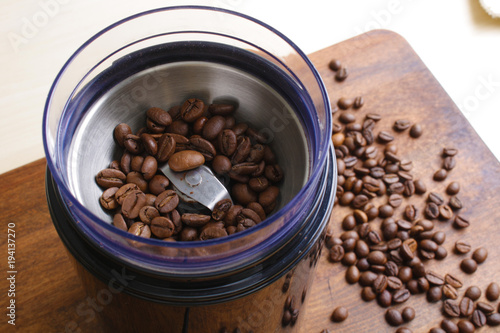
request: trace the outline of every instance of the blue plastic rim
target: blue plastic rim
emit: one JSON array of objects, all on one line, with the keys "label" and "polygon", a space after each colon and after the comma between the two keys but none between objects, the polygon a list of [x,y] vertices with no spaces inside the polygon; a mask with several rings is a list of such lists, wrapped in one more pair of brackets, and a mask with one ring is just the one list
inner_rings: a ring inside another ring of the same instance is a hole
[{"label": "blue plastic rim", "polygon": [[[237,265],[253,262],[267,256],[272,249],[278,247],[300,229],[304,218],[313,204],[312,200],[316,195],[329,151],[331,128],[331,117],[330,104],[326,90],[319,74],[305,54],[289,39],[268,25],[246,15],[223,9],[199,6],[180,6],[156,9],[131,16],[106,28],[87,41],[70,57],[57,76],[49,92],[43,116],[43,140],[48,166],[60,193],[73,217],[78,228],[95,244],[107,252],[133,265],[156,271],[194,271],[210,273],[215,271],[233,268]],[[246,231],[223,238],[200,242],[165,242],[153,239],[143,239],[124,232],[101,220],[78,201],[69,188],[66,176],[66,157],[64,153],[67,140],[66,124],[72,120],[68,107],[79,91],[88,81],[99,64],[107,60],[113,60],[114,55],[145,40],[159,36],[176,36],[195,33],[226,38],[231,42],[244,43],[266,54],[278,69],[284,72],[296,86],[296,90],[307,107],[311,121],[305,131],[310,142],[311,166],[310,177],[296,196],[279,211],[260,224]],[[191,11],[201,15],[214,15],[247,24],[281,42],[302,62],[302,67],[307,69],[307,75],[297,73],[286,60],[260,44],[257,40],[247,40],[236,33],[230,34],[236,27],[229,29],[223,25],[211,31],[203,30],[196,26],[180,28],[174,31],[163,31],[133,40],[123,40],[121,46],[107,51],[93,62],[86,58],[88,53],[112,36],[117,29],[126,30],[129,25],[133,27],[152,16],[183,16]],[[179,257],[164,257],[162,249],[174,249],[186,253],[194,249],[214,249],[213,254],[202,257],[183,256]],[[217,250],[226,246],[255,241],[256,238],[262,240],[250,249],[235,249],[226,256]],[[90,63],[87,68],[79,69],[79,75],[74,74],[81,61]],[[64,86],[68,82],[74,82],[74,86]],[[315,90],[311,97],[311,87]],[[214,266],[215,260],[219,265]]]}]

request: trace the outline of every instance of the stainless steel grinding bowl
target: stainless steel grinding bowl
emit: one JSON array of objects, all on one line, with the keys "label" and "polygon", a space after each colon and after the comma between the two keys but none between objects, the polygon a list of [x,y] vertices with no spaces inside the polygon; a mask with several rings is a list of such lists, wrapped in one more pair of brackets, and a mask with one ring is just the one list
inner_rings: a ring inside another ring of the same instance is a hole
[{"label": "stainless steel grinding bowl", "polygon": [[290,104],[275,90],[263,81],[248,73],[230,66],[217,63],[201,61],[180,61],[166,64],[147,69],[133,75],[113,87],[92,104],[80,122],[73,137],[68,155],[68,178],[69,188],[77,199],[88,209],[103,220],[111,223],[113,217],[101,208],[99,198],[103,191],[95,182],[95,175],[101,170],[108,167],[110,162],[121,157],[123,150],[113,141],[113,129],[119,123],[128,123],[134,132],[145,125],[145,111],[151,107],[159,107],[167,110],[172,106],[181,104],[185,100],[192,97],[201,98],[205,103],[222,102],[238,105],[234,115],[238,123],[243,121],[270,137],[270,144],[285,175],[280,187],[280,195],[276,211],[280,209],[298,193],[309,177],[310,153],[303,126]]}]

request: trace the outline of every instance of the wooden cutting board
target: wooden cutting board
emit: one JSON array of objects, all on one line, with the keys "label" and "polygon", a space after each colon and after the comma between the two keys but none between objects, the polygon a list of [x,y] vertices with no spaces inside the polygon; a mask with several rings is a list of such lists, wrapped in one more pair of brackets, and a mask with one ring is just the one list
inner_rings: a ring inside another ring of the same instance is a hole
[{"label": "wooden cutting board", "polygon": [[[449,222],[437,223],[436,228],[447,232],[447,239],[444,245],[450,255],[443,261],[430,261],[426,267],[442,274],[451,273],[462,279],[465,286],[475,284],[484,290],[488,283],[494,281],[500,284],[500,249],[497,245],[500,234],[500,165],[429,71],[404,39],[390,31],[373,31],[314,53],[309,56],[322,76],[333,105],[341,97],[363,96],[366,104],[355,114],[360,121],[367,112],[380,113],[384,118],[377,124],[375,134],[380,130],[390,130],[395,120],[404,118],[421,124],[425,134],[417,140],[409,138],[408,132],[394,133],[399,146],[399,155],[414,162],[414,176],[425,181],[429,190],[444,193],[445,186],[453,179],[461,183],[459,196],[464,204],[463,214],[471,220],[471,227],[465,230],[455,230]],[[3,276],[7,276],[7,224],[15,223],[16,317],[16,328],[24,332],[65,332],[75,320],[82,332],[101,331],[97,320],[86,322],[77,314],[77,308],[88,299],[52,224],[46,203],[44,181],[46,161],[42,159],[7,173],[0,175],[1,192],[0,209],[2,213],[3,235],[0,239],[0,247],[4,252],[1,262]],[[361,286],[345,283],[345,266],[328,262],[326,250],[323,255],[319,262],[313,287],[307,297],[305,309],[300,318],[305,322],[304,332],[318,333],[327,327],[332,332],[390,332],[396,330],[385,323],[384,310],[374,302],[366,303],[360,299]],[[427,332],[441,321],[441,303],[428,304],[424,295],[416,295],[398,309],[411,304],[416,310],[418,316],[407,326],[415,332]],[[452,249],[457,238],[467,240],[474,248],[485,246],[489,252],[488,260],[471,276],[461,273],[459,263],[464,256],[454,254]],[[457,165],[443,183],[432,181],[432,173],[441,166],[441,149],[452,146],[458,148]],[[341,60],[348,69],[349,77],[342,83],[336,82],[327,64],[333,58]],[[336,324],[329,320],[332,310],[341,305],[348,308],[350,315],[344,323]],[[330,224],[337,235],[341,232],[339,225],[348,210],[344,207],[335,207]],[[9,299],[6,294],[10,283],[3,277],[0,283],[2,294],[0,302],[5,314]],[[12,328],[4,314],[0,326],[2,332]],[[422,209],[424,197],[415,197],[410,201]],[[460,290],[461,296],[465,287]]]}]

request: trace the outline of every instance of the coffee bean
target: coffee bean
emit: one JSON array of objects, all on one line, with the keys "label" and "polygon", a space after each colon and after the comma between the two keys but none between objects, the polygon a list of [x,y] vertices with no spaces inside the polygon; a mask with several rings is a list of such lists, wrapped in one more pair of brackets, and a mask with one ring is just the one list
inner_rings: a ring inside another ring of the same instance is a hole
[{"label": "coffee bean", "polygon": [[360,273],[358,268],[355,266],[351,266],[347,269],[346,274],[346,280],[349,284],[353,284],[358,282],[360,277]]},{"label": "coffee bean", "polygon": [[124,231],[128,231],[128,227],[126,221],[125,223],[125,219],[121,213],[120,213],[113,215],[113,225],[119,229]]},{"label": "coffee bean", "polygon": [[433,179],[436,181],[442,181],[446,179],[447,175],[447,171],[444,169],[438,169],[434,174]]},{"label": "coffee bean", "polygon": [[432,271],[428,271],[426,274],[426,278],[429,282],[430,283],[437,286],[442,286],[444,283],[444,278],[440,275],[437,273]]},{"label": "coffee bean", "polygon": [[499,326],[500,324],[500,313],[494,313],[488,316],[487,317],[487,324],[490,326]]},{"label": "coffee bean", "polygon": [[466,218],[461,215],[457,214],[454,219],[453,226],[456,228],[461,229],[466,228],[470,226],[470,221]]},{"label": "coffee bean", "polygon": [[435,328],[431,328],[429,332],[430,333],[445,333],[447,332],[442,329],[437,327],[433,327]]},{"label": "coffee bean", "polygon": [[115,195],[119,189],[118,187],[110,187],[103,192],[100,198],[100,203],[102,207],[108,210],[113,210],[117,208],[118,207],[118,203],[116,199],[115,200]]},{"label": "coffee bean", "polygon": [[121,123],[116,126],[114,130],[114,137],[116,141],[120,147],[124,147],[124,143],[126,135],[132,134],[132,132],[131,128],[127,124]]},{"label": "coffee bean", "polygon": [[235,111],[236,107],[234,105],[230,104],[215,103],[209,105],[208,110],[209,113],[215,115],[227,116],[231,114]]},{"label": "coffee bean", "polygon": [[155,206],[158,210],[160,213],[165,214],[170,212],[174,210],[177,206],[179,202],[179,198],[176,192],[172,190],[166,190],[158,195],[156,200],[155,201]]},{"label": "coffee bean", "polygon": [[480,298],[481,294],[481,289],[476,286],[472,286],[468,288],[465,293],[465,296],[475,301]]},{"label": "coffee bean", "polygon": [[484,248],[482,247],[475,249],[472,255],[472,259],[473,259],[479,264],[483,263],[487,258],[488,254],[488,251]]},{"label": "coffee bean", "polygon": [[348,315],[348,311],[345,307],[341,306],[340,306],[336,308],[335,308],[331,316],[331,320],[334,322],[342,322],[347,319]]},{"label": "coffee bean", "polygon": [[394,140],[394,136],[392,136],[389,132],[385,131],[380,131],[377,137],[380,142],[384,143],[388,143]]},{"label": "coffee bean", "polygon": [[358,109],[360,109],[364,104],[364,98],[362,96],[358,96],[356,97],[355,97],[354,101],[353,108]]},{"label": "coffee bean", "polygon": [[486,316],[482,311],[478,310],[474,310],[474,311],[472,314],[471,321],[475,326],[479,328],[485,325],[486,325]]},{"label": "coffee bean", "polygon": [[485,314],[488,315],[494,312],[495,310],[495,309],[491,304],[484,302],[477,302],[476,305],[476,309],[477,309],[481,311]]},{"label": "coffee bean", "polygon": [[125,197],[123,201],[122,208],[122,213],[126,218],[133,219],[137,218],[142,207],[144,207],[146,203],[146,198],[145,194],[140,191],[133,191]]},{"label": "coffee bean", "polygon": [[474,301],[467,297],[463,297],[459,305],[460,309],[460,312],[461,316],[466,317],[471,315],[474,310]]},{"label": "coffee bean", "polygon": [[409,299],[410,295],[410,293],[408,289],[400,289],[396,291],[395,291],[393,295],[392,296],[392,302],[395,304],[400,304],[405,302]]},{"label": "coffee bean", "polygon": [[372,287],[376,294],[379,294],[386,290],[387,286],[387,277],[383,274],[379,274],[375,280],[373,282]]},{"label": "coffee bean", "polygon": [[398,310],[394,309],[388,309],[385,314],[385,318],[388,324],[392,326],[400,326],[404,322],[403,318],[401,314]]},{"label": "coffee bean", "polygon": [[346,67],[342,66],[342,67],[338,69],[335,75],[335,79],[339,82],[341,82],[345,80],[348,76],[348,71]]},{"label": "coffee bean", "polygon": [[228,233],[225,228],[215,226],[211,226],[209,227],[203,228],[200,234],[200,240],[206,240],[219,238],[224,237],[228,235]]},{"label": "coffee bean", "polygon": [[412,330],[408,329],[410,328],[405,327],[401,327],[399,328],[394,332],[397,333],[412,333]]},{"label": "coffee bean", "polygon": [[372,288],[368,286],[363,288],[361,293],[361,297],[364,301],[369,302],[375,299],[377,295],[375,293]]},{"label": "coffee bean", "polygon": [[448,220],[452,218],[453,216],[453,212],[449,206],[447,205],[443,205],[439,207],[439,218],[442,220]]},{"label": "coffee bean", "polygon": [[443,311],[446,316],[456,318],[460,316],[460,308],[456,301],[450,300],[448,299],[443,302]]},{"label": "coffee bean", "polygon": [[403,119],[398,119],[400,120],[396,120],[393,126],[394,130],[399,131],[403,131],[411,127],[411,123],[409,120]]},{"label": "coffee bean", "polygon": [[150,225],[152,220],[160,215],[158,211],[155,207],[146,205],[147,206],[142,207],[139,213],[139,217],[144,224]]},{"label": "coffee bean", "polygon": [[193,150],[182,150],[184,151],[177,152],[172,155],[168,161],[168,164],[171,169],[176,172],[181,172],[194,169],[198,167],[203,164],[204,164],[205,160],[204,156],[200,152]]},{"label": "coffee bean", "polygon": [[159,163],[160,162],[164,162],[168,161],[170,157],[174,154],[176,147],[176,143],[174,139],[171,135],[167,134],[163,134],[160,138],[158,142],[157,154],[156,157]]},{"label": "coffee bean", "polygon": [[410,136],[414,138],[418,138],[423,134],[423,130],[420,124],[416,123],[417,124],[412,125],[409,132]]},{"label": "coffee bean", "polygon": [[471,333],[475,331],[475,327],[474,326],[470,321],[466,320],[460,320],[457,324],[458,328],[460,333]]},{"label": "coffee bean", "polygon": [[472,259],[463,259],[460,264],[460,267],[465,273],[470,274],[474,273],[477,269],[477,262]]},{"label": "coffee bean", "polygon": [[366,272],[361,273],[359,282],[361,286],[372,286],[373,283],[378,276],[378,275],[373,272],[369,271],[364,271]]},{"label": "coffee bean", "polygon": [[338,71],[341,67],[341,63],[340,60],[334,59],[332,59],[329,63],[329,68],[334,71]]},{"label": "coffee bean", "polygon": [[455,251],[460,254],[465,254],[471,251],[471,246],[468,242],[461,240],[459,240],[455,242]]},{"label": "coffee bean", "polygon": [[354,103],[354,99],[343,97],[342,97],[338,100],[337,104],[340,109],[345,110],[346,110],[352,107]]},{"label": "coffee bean", "polygon": [[442,291],[444,296],[449,299],[453,299],[453,300],[458,298],[458,293],[456,289],[452,286],[448,284],[445,284],[443,287]]},{"label": "coffee bean", "polygon": [[424,212],[427,217],[433,219],[437,218],[439,215],[439,206],[433,202],[429,202],[426,206]]},{"label": "coffee bean", "polygon": [[106,188],[116,187],[120,187],[123,186],[126,180],[126,176],[122,171],[114,169],[104,169],[99,172],[96,177],[96,181],[99,186]]},{"label": "coffee bean", "polygon": [[345,124],[347,124],[355,122],[356,118],[354,114],[350,112],[344,112],[342,113],[341,113],[338,119],[339,119],[339,121]]},{"label": "coffee bean", "polygon": [[392,303],[392,297],[391,293],[387,290],[385,290],[377,296],[377,300],[379,305],[384,308],[385,308],[389,307]]},{"label": "coffee bean", "polygon": [[342,261],[345,252],[343,247],[340,245],[334,245],[330,250],[329,256],[330,260],[334,262],[338,262]]},{"label": "coffee bean", "polygon": [[490,301],[497,301],[500,296],[500,289],[498,285],[494,282],[493,282],[488,285],[486,290],[485,293],[486,298]]},{"label": "coffee bean", "polygon": [[418,216],[418,211],[415,205],[410,204],[405,207],[404,216],[407,220],[412,222],[416,220]]},{"label": "coffee bean", "polygon": [[434,303],[442,299],[442,292],[441,287],[437,286],[434,286],[429,289],[427,293],[427,298],[428,302]]},{"label": "coffee bean", "polygon": [[451,195],[455,195],[460,191],[460,187],[459,183],[454,181],[449,184],[446,189],[447,194]]},{"label": "coffee bean", "polygon": [[425,183],[421,180],[419,179],[414,181],[415,191],[415,193],[420,194],[422,194],[426,192],[427,190]]},{"label": "coffee bean", "polygon": [[142,222],[136,222],[131,225],[131,226],[128,231],[130,233],[140,237],[146,238],[150,238],[151,234],[151,232],[150,227]]},{"label": "coffee bean", "polygon": [[454,196],[452,197],[451,197],[449,201],[449,205],[452,209],[457,210],[461,209],[463,207],[462,203],[458,197]]},{"label": "coffee bean", "polygon": [[379,216],[383,218],[389,217],[393,215],[394,214],[394,210],[392,206],[387,204],[386,204],[379,207]]},{"label": "coffee bean", "polygon": [[412,321],[415,317],[416,314],[414,308],[410,307],[405,307],[402,311],[402,317],[404,321],[404,322],[408,322]]}]

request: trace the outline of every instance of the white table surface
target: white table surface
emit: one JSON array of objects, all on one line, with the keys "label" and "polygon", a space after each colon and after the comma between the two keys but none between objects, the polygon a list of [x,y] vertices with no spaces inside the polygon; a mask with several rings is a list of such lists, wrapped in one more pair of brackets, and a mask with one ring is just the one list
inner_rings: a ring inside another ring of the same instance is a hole
[{"label": "white table surface", "polygon": [[[500,153],[500,19],[492,19],[481,8],[478,0],[336,0],[280,1],[258,0],[208,0],[188,3],[221,7],[245,13],[269,24],[287,36],[308,54],[372,29],[379,28],[393,30],[406,38],[499,160]],[[0,21],[2,37],[0,41],[0,174],[45,156],[42,141],[42,117],[45,100],[52,81],[64,63],[79,46],[96,33],[116,21],[139,12],[159,7],[183,4],[188,2],[161,0],[135,1],[104,0],[1,0],[0,5]]]}]

